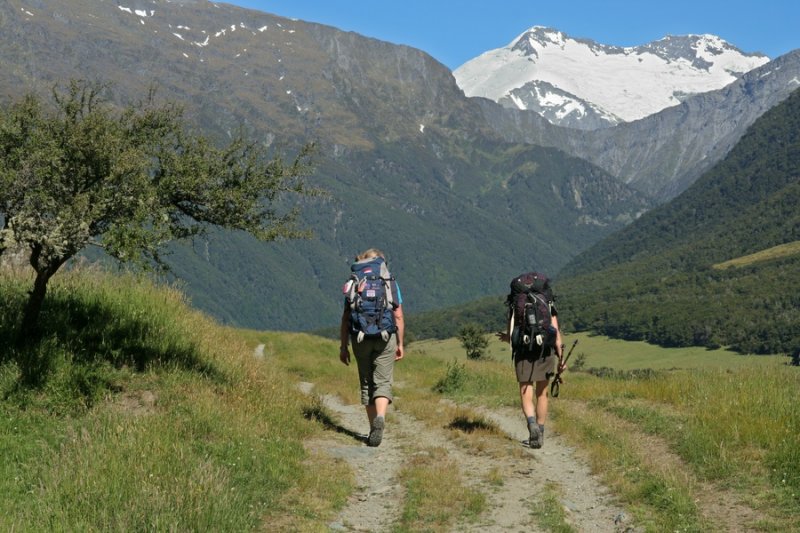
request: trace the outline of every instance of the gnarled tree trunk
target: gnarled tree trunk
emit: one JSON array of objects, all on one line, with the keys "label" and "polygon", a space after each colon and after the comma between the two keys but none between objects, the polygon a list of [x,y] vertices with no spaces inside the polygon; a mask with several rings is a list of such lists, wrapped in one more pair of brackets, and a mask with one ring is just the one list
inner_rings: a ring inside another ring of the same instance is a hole
[{"label": "gnarled tree trunk", "polygon": [[18,361],[22,375],[22,381],[29,384],[34,384],[40,382],[46,372],[49,365],[46,354],[40,354],[36,347],[35,341],[39,340],[39,320],[47,289],[47,283],[68,258],[43,258],[41,245],[32,248],[30,262],[36,272],[34,283],[25,306],[16,341],[18,353]]}]

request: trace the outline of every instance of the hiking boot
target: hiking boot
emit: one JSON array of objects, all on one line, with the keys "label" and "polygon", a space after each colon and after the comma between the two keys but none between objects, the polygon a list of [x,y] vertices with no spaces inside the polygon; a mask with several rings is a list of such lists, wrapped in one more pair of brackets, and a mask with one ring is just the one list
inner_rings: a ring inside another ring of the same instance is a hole
[{"label": "hiking boot", "polygon": [[375,447],[379,446],[382,440],[383,431],[385,426],[385,420],[383,416],[376,416],[373,421],[371,425],[370,432],[368,438],[367,446]]},{"label": "hiking boot", "polygon": [[538,424],[535,422],[531,422],[533,423],[528,423],[529,435],[529,447],[531,448],[538,449],[542,447],[543,443],[543,436]]}]

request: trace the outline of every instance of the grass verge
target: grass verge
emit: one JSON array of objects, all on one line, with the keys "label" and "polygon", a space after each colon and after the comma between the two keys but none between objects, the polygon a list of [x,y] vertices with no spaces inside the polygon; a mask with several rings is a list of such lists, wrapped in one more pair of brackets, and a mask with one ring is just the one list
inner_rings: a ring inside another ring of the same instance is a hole
[{"label": "grass verge", "polygon": [[[310,414],[319,408],[294,388],[295,379],[313,381],[318,392],[338,395],[347,403],[358,403],[355,369],[339,364],[335,342],[303,334],[245,332],[224,328],[190,309],[180,293],[132,278],[87,273],[55,279],[43,313],[43,334],[35,355],[44,363],[45,377],[36,388],[22,388],[11,340],[30,279],[0,275],[0,293],[7,310],[0,317],[0,453],[0,529],[17,531],[138,529],[217,530],[270,529],[324,531],[352,488],[352,477],[344,464],[305,450],[302,442],[321,428]],[[568,372],[559,399],[551,401],[554,428],[585,449],[599,473],[647,529],[700,531],[721,524],[701,507],[704,492],[736,496],[758,511],[745,527],[763,530],[798,531],[795,518],[800,512],[800,407],[795,398],[800,382],[799,370],[765,357],[726,356],[723,352],[677,353],[633,343],[604,348],[602,339],[580,339],[589,366],[609,366],[619,370],[604,377]],[[457,442],[481,452],[500,453],[486,448],[496,431],[466,406],[517,406],[518,398],[506,347],[492,344],[487,361],[468,361],[456,341],[415,342],[395,372],[402,407],[427,424],[444,428],[450,423]],[[408,493],[399,530],[413,530],[427,521],[442,531],[481,512],[484,496],[467,486],[453,464],[447,473],[436,469],[448,464],[439,449],[414,450],[402,476]],[[680,469],[660,468],[642,436],[658,440],[680,463]],[[256,344],[264,344],[264,359],[252,356]],[[636,368],[660,368],[658,372],[630,372]],[[553,528],[562,527],[564,519],[556,517]]]}]

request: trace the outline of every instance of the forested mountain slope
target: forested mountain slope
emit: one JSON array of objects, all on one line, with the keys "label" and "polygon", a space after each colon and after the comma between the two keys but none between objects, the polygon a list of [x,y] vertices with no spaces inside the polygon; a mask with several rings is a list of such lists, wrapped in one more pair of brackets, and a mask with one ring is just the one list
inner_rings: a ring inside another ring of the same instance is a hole
[{"label": "forested mountain slope", "polygon": [[759,118],[725,158],[676,199],[645,214],[640,219],[579,255],[560,272],[558,285],[562,296],[562,316],[568,327],[580,330],[589,329],[615,337],[641,339],[667,346],[698,345],[714,346],[727,345],[744,352],[768,353],[785,352],[800,347],[800,254],[767,255],[767,259],[745,261],[739,266],[724,266],[722,262],[800,240],[800,91],[793,92],[788,99]]}]

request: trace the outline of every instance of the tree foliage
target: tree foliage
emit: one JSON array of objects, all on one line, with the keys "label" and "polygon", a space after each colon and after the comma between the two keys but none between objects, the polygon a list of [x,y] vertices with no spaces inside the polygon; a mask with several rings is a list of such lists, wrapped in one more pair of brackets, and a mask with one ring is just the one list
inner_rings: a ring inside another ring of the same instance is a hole
[{"label": "tree foliage", "polygon": [[500,330],[505,328],[506,322],[506,308],[504,302],[505,296],[493,296],[441,309],[416,313],[410,313],[406,318],[406,324],[407,330],[411,331],[417,339],[425,339],[429,338],[444,339],[458,336],[461,329],[465,324],[472,323],[480,324],[484,331]]},{"label": "tree foliage", "polygon": [[99,246],[112,257],[142,266],[165,265],[158,254],[167,241],[195,236],[214,226],[245,231],[264,241],[307,236],[298,225],[296,209],[280,210],[283,194],[311,195],[319,192],[305,185],[310,147],[304,148],[292,164],[285,165],[280,157],[267,158],[263,150],[238,135],[221,149],[206,138],[190,131],[177,104],[159,104],[151,93],[143,103],[117,108],[103,98],[105,86],[72,80],[66,88],[54,88],[50,103],[31,93],[0,111],[0,214],[4,223],[0,234],[0,254],[13,247],[27,250],[36,278],[20,329],[21,338],[33,334],[48,281],[64,263],[89,245]]}]

